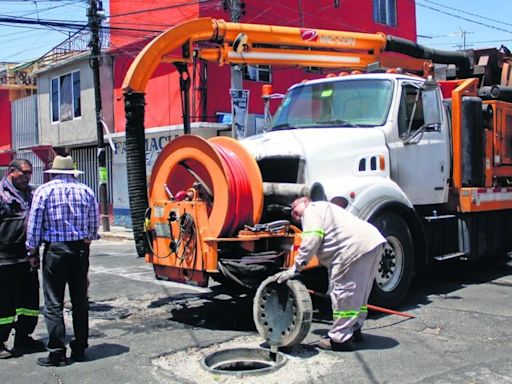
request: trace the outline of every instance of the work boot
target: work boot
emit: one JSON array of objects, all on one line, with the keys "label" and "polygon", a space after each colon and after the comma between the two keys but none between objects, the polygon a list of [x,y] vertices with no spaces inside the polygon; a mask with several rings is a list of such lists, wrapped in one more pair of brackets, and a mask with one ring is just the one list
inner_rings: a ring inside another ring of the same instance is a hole
[{"label": "work boot", "polygon": [[71,355],[71,359],[76,362],[82,362],[86,361],[85,351],[83,350],[72,350]]},{"label": "work boot", "polygon": [[365,342],[364,341],[364,336],[362,333],[361,329],[357,329],[359,330],[354,330],[353,333],[352,340],[357,343]]},{"label": "work boot", "polygon": [[6,348],[4,343],[0,343],[0,359],[7,359],[13,357],[14,357],[14,355],[10,350]]},{"label": "work boot", "polygon": [[67,365],[66,357],[64,354],[56,353],[50,353],[48,357],[42,357],[37,359],[37,364],[41,366],[48,367],[52,366],[55,367],[59,367]]},{"label": "work boot", "polygon": [[27,354],[31,353],[42,352],[46,350],[45,346],[43,342],[39,340],[35,340],[29,336],[19,336],[21,337],[16,336],[14,342],[14,349],[18,349]]},{"label": "work boot", "polygon": [[71,349],[71,358],[76,362],[82,362],[86,360],[85,351],[86,347],[87,349],[87,344],[83,344],[79,343],[75,339],[71,341],[69,345]]},{"label": "work boot", "polygon": [[346,341],[342,343],[340,343],[336,342],[329,338],[323,338],[318,341],[314,346],[315,346],[320,349],[325,350],[329,350],[339,352],[346,352],[353,351],[354,349],[353,341],[352,337]]}]

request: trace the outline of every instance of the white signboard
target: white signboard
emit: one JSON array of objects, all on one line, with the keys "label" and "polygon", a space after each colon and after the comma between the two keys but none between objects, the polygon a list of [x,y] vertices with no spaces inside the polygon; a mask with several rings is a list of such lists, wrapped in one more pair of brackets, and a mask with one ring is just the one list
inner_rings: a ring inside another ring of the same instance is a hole
[{"label": "white signboard", "polygon": [[236,138],[242,138],[246,137],[247,125],[248,110],[249,94],[249,90],[235,89],[230,89],[230,93],[232,104],[232,110],[234,127],[236,134]]}]

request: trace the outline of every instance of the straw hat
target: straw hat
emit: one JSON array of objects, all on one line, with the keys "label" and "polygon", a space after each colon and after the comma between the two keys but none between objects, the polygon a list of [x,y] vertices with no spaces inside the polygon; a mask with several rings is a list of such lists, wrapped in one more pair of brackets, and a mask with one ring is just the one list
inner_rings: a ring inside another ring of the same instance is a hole
[{"label": "straw hat", "polygon": [[44,173],[57,174],[69,174],[74,175],[83,174],[83,172],[79,170],[75,169],[75,165],[71,156],[63,156],[57,155],[54,159],[52,164],[52,168],[48,170],[44,171]]}]

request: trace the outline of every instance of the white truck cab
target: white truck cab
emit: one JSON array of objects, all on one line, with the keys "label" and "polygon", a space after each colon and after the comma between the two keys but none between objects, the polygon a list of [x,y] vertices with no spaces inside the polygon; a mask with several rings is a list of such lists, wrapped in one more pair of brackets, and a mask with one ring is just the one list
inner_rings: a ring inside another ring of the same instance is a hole
[{"label": "white truck cab", "polygon": [[266,206],[268,211],[274,211],[276,206],[287,203],[280,193],[290,196],[313,186],[321,186],[321,197],[341,205],[357,216],[375,224],[389,240],[377,279],[377,292],[388,305],[400,301],[407,290],[413,272],[414,250],[421,243],[412,244],[416,231],[421,231],[416,206],[429,206],[447,203],[448,199],[451,155],[449,120],[442,104],[441,93],[435,85],[421,78],[407,75],[382,73],[341,76],[309,81],[292,86],[288,91],[274,117],[270,132],[242,140],[242,144],[253,154],[260,167],[266,188]]},{"label": "white truck cab", "polygon": [[[264,181],[288,183],[292,182],[310,184],[321,183],[329,200],[338,197],[344,197],[348,203],[347,208],[357,214],[365,209],[370,200],[389,194],[408,206],[446,203],[448,198],[448,181],[450,173],[450,143],[449,122],[442,105],[439,90],[429,108],[437,108],[439,123],[428,126],[424,116],[423,78],[393,74],[364,74],[314,80],[295,85],[290,88],[274,118],[271,132],[242,141],[260,163],[272,162],[276,167],[263,167]],[[297,173],[292,181],[288,172],[283,180],[278,175],[286,160],[289,164],[292,158],[296,161]],[[380,185],[384,190],[374,191]]]}]

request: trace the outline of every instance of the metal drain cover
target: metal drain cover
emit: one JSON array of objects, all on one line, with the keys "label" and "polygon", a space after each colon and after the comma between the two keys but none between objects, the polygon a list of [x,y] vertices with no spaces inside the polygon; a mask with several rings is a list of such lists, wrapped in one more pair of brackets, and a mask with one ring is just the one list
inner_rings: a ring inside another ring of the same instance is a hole
[{"label": "metal drain cover", "polygon": [[271,346],[286,347],[297,345],[306,337],[309,332],[311,326],[313,309],[311,298],[307,289],[300,281],[294,280],[289,280],[285,283],[279,285],[276,281],[276,277],[272,276],[263,281],[259,287],[254,298],[253,311],[253,316],[256,327],[259,333]]}]

